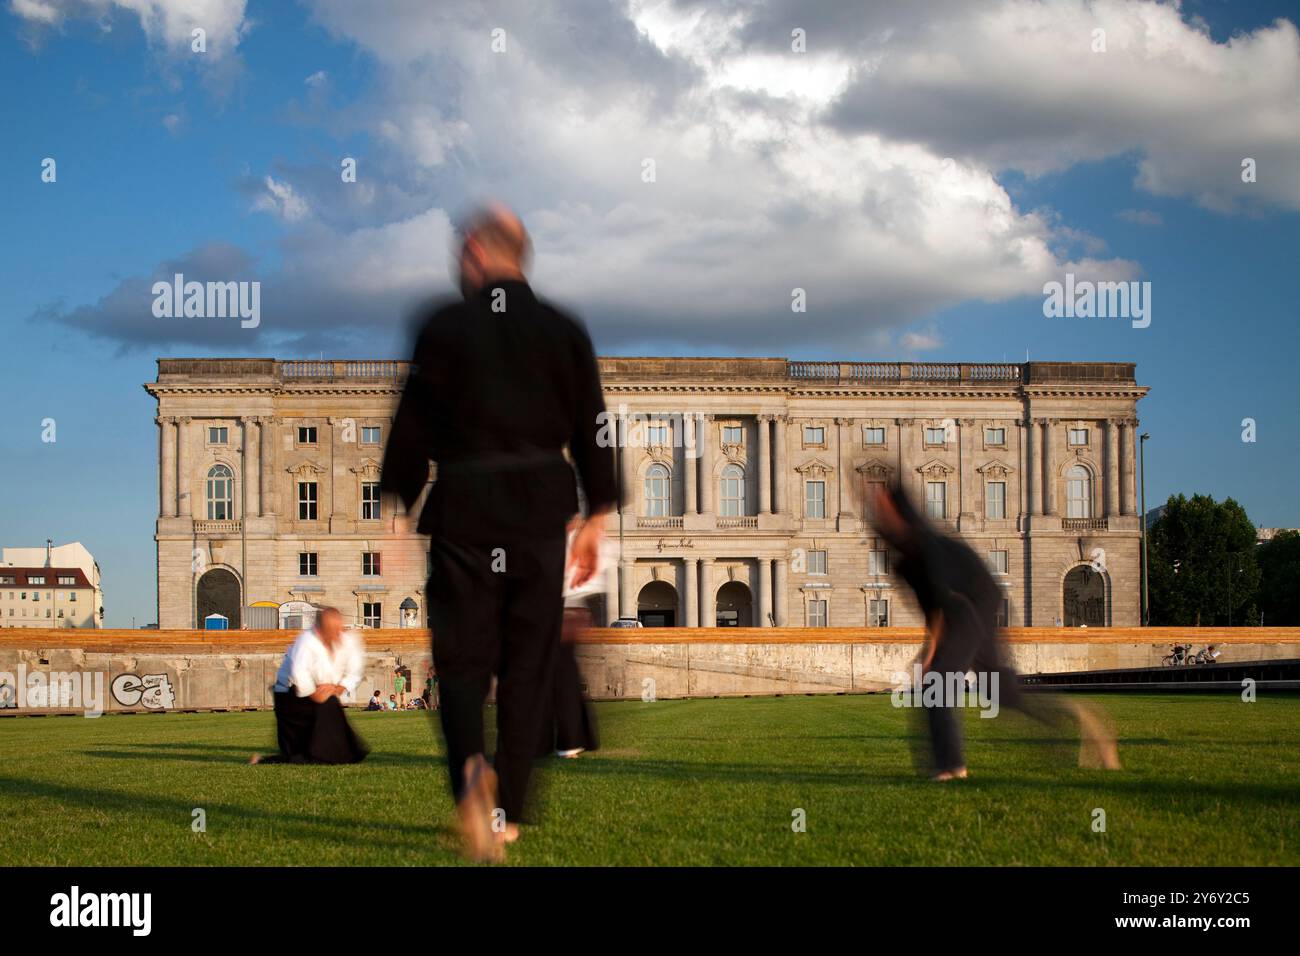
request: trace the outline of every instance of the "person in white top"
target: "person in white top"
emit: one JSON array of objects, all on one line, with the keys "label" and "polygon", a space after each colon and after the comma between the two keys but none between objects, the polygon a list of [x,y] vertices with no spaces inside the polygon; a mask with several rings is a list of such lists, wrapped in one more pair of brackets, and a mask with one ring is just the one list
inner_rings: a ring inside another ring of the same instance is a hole
[{"label": "person in white top", "polygon": [[289,649],[278,672],[273,693],[279,748],[278,755],[253,755],[249,763],[355,763],[364,759],[369,751],[348,724],[342,703],[351,699],[364,673],[364,645],[356,632],[345,630],[341,613],[335,608],[319,608],[313,627],[302,632]]}]

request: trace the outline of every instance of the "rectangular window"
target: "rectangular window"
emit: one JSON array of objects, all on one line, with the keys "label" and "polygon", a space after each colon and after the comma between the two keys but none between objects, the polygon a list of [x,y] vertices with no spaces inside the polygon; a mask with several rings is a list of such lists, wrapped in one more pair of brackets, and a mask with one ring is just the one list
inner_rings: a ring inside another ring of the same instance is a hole
[{"label": "rectangular window", "polygon": [[986,485],[986,519],[1004,519],[1006,515],[1006,483],[1002,481],[988,481]]},{"label": "rectangular window", "polygon": [[871,599],[868,603],[868,627],[889,627],[889,599]]},{"label": "rectangular window", "polygon": [[313,445],[317,443],[317,430],[315,426],[301,426],[297,428],[297,443],[301,445]]},{"label": "rectangular window", "polygon": [[1080,429],[1068,429],[1068,443],[1072,446],[1088,445],[1088,429],[1084,428]]},{"label": "rectangular window", "polygon": [[824,427],[805,426],[804,431],[804,445],[815,445],[819,446],[825,444],[825,431]]},{"label": "rectangular window", "polygon": [[69,592],[67,596],[69,601],[75,603],[77,599],[77,592]]},{"label": "rectangular window", "polygon": [[380,484],[376,482],[363,482],[361,488],[361,520],[375,520],[380,518]]},{"label": "rectangular window", "polygon": [[1009,562],[1009,554],[1007,550],[992,550],[988,552],[988,559],[989,567],[992,573],[1004,575],[1008,574]]},{"label": "rectangular window", "polygon": [[880,576],[889,575],[888,552],[884,550],[872,550],[868,552],[868,573],[872,576]]},{"label": "rectangular window", "polygon": [[56,582],[60,585],[64,585],[68,586],[76,584],[76,578],[73,576],[59,575]]},{"label": "rectangular window", "polygon": [[299,552],[299,575],[306,577],[316,577],[318,574],[318,553],[314,552]]},{"label": "rectangular window", "polygon": [[381,576],[381,554],[378,552],[363,552],[362,557],[362,572],[363,576]]},{"label": "rectangular window", "polygon": [[369,628],[380,628],[382,619],[382,605],[378,602],[363,602],[362,608],[363,616],[363,626]]},{"label": "rectangular window", "polygon": [[941,445],[945,444],[945,428],[941,427],[925,427],[924,441],[926,445]]},{"label": "rectangular window", "polygon": [[807,627],[828,627],[828,602],[824,599],[813,598],[807,601]]},{"label": "rectangular window", "polygon": [[882,427],[873,427],[869,426],[863,428],[864,444],[869,446],[874,445],[885,445],[885,429]]},{"label": "rectangular window", "polygon": [[808,552],[808,574],[813,575],[823,575],[827,574],[827,552],[824,550],[814,550]]},{"label": "rectangular window", "polygon": [[1004,598],[999,601],[996,619],[996,626],[1001,627],[1009,627],[1010,605],[1009,599]]},{"label": "rectangular window", "polygon": [[668,444],[668,426],[660,424],[646,425],[646,440],[648,445],[653,446],[660,446]]},{"label": "rectangular window", "polygon": [[985,441],[986,445],[995,446],[1003,446],[1006,442],[1004,428],[985,428]]},{"label": "rectangular window", "polygon": [[926,482],[926,515],[932,519],[944,519],[946,515],[946,482]]},{"label": "rectangular window", "polygon": [[11,585],[16,584],[16,576],[12,575],[0,575],[0,584],[7,584]]},{"label": "rectangular window", "polygon": [[228,443],[228,426],[210,426],[208,429],[208,440],[209,444],[220,445],[224,445]]},{"label": "rectangular window", "polygon": [[316,482],[298,482],[298,520],[317,520],[317,513],[318,490]]},{"label": "rectangular window", "polygon": [[366,444],[379,444],[381,440],[381,430],[380,426],[363,426],[361,429],[361,443]]},{"label": "rectangular window", "polygon": [[825,496],[826,486],[823,480],[810,480],[805,483],[806,494],[805,517],[810,518],[825,518]]},{"label": "rectangular window", "polygon": [[740,426],[724,426],[722,429],[722,442],[725,444],[733,444],[738,445],[743,443],[743,428]]},{"label": "rectangular window", "polygon": [[30,575],[27,582],[31,585],[44,585],[46,582],[45,576],[41,575]]}]

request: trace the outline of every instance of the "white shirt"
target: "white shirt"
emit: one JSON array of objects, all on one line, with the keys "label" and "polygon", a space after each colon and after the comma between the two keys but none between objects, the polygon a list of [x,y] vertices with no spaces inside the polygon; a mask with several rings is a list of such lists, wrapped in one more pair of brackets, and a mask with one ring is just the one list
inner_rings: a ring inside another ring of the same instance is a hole
[{"label": "white shirt", "polygon": [[299,697],[308,697],[322,684],[340,684],[347,690],[342,700],[352,700],[355,690],[364,675],[365,662],[363,641],[355,631],[343,630],[332,654],[313,629],[306,629],[300,633],[287,653],[278,671],[274,690],[278,692],[292,691]]}]

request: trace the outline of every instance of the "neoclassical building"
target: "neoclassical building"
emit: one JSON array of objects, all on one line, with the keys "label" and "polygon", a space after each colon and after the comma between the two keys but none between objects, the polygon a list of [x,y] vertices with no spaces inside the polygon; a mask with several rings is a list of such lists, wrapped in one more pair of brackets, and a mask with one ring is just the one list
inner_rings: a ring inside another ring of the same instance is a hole
[{"label": "neoclassical building", "polygon": [[[891,573],[890,554],[874,533],[869,512],[873,484],[900,480],[933,520],[984,555],[1005,593],[1003,616],[1013,626],[1138,624],[1139,544],[1135,464],[1138,400],[1146,394],[1129,363],[1034,362],[1021,364],[793,362],[778,358],[605,358],[600,361],[609,414],[601,429],[615,451],[625,490],[624,508],[609,520],[621,556],[601,608],[603,618],[635,617],[648,626],[876,626],[921,624],[914,601]],[[218,612],[238,627],[247,606],[290,607],[297,601],[335,604],[358,624],[391,627],[425,622],[426,543],[411,531],[413,520],[378,497],[383,444],[407,370],[405,362],[244,359],[163,359],[148,391],[158,399],[160,502],[157,530],[160,627],[189,627]]]}]

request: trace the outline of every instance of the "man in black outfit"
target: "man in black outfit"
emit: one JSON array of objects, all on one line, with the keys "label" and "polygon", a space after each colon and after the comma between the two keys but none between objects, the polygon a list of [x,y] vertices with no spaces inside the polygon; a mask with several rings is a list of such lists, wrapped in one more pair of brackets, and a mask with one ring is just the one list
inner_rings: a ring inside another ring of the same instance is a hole
[{"label": "man in black outfit", "polygon": [[[532,246],[521,221],[501,206],[474,214],[461,228],[459,271],[464,301],[440,307],[424,320],[416,341],[411,370],[385,452],[382,487],[400,496],[409,511],[427,484],[430,460],[436,462],[436,478],[419,518],[418,530],[431,536],[428,599],[451,783],[468,854],[475,859],[501,859],[504,844],[516,839],[531,769],[548,709],[561,630],[566,525],[578,509],[574,467],[586,491],[590,514],[575,538],[571,559],[577,581],[594,575],[605,519],[618,497],[611,450],[596,442],[605,406],[590,338],[577,321],[536,298],[523,276]],[[497,675],[498,736],[494,770],[484,761],[484,704],[493,672]]]},{"label": "man in black outfit", "polygon": [[[1114,737],[1094,710],[1078,702],[1041,694],[1028,695],[1020,689],[1018,676],[1007,660],[998,633],[997,612],[1002,593],[982,560],[970,547],[938,532],[914,507],[899,486],[879,491],[873,505],[875,527],[898,554],[896,570],[913,590],[925,617],[928,640],[921,670],[928,675],[944,675],[943,686],[949,686],[948,674],[957,679],[971,671],[983,674],[998,695],[998,707],[1018,711],[1045,725],[1060,728],[1072,718],[1079,723],[1081,739],[1080,764],[1116,769],[1120,766]],[[960,714],[952,700],[924,706],[934,760],[930,770],[937,782],[967,777]]]}]

